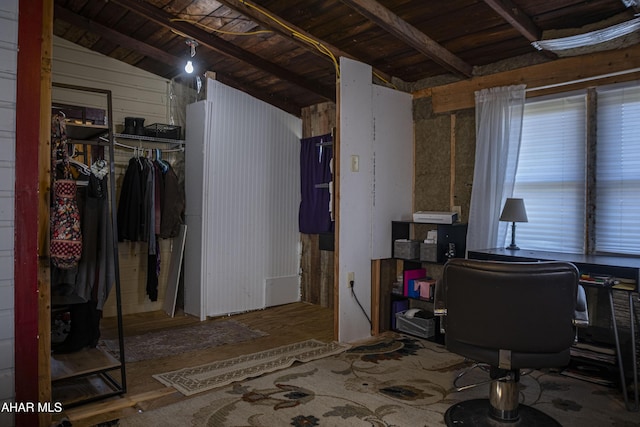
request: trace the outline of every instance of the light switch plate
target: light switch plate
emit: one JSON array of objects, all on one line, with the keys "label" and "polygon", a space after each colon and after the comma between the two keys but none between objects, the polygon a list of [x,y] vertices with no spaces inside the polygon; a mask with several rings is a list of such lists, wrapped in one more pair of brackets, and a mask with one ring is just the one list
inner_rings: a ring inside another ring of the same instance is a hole
[{"label": "light switch plate", "polygon": [[351,155],[351,171],[354,172],[358,172],[359,170],[359,156],[357,155]]}]

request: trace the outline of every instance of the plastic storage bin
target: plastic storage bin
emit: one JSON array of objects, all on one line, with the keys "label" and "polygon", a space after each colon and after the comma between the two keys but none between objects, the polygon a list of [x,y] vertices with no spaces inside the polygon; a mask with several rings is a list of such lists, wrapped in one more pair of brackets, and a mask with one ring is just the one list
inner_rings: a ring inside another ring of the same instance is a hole
[{"label": "plastic storage bin", "polygon": [[[431,314],[422,311],[417,313],[412,317],[407,317],[406,314],[407,310],[396,313],[396,329],[402,332],[404,332],[424,338],[430,338],[435,335],[436,323],[435,317]],[[427,315],[431,317],[419,317],[422,315]]]}]

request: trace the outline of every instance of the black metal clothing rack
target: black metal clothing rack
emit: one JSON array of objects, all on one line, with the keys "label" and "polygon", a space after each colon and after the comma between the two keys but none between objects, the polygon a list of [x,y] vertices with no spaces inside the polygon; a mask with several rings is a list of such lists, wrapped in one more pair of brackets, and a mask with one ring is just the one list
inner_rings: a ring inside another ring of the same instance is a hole
[{"label": "black metal clothing rack", "polygon": [[[82,379],[92,380],[100,379],[105,386],[96,388],[96,394],[68,402],[63,401],[64,407],[67,408],[112,397],[126,393],[125,350],[124,345],[120,273],[118,253],[116,185],[114,160],[115,156],[114,150],[115,140],[113,129],[111,122],[113,116],[112,101],[112,94],[110,90],[57,83],[52,83],[54,87],[71,90],[101,94],[106,96],[108,125],[104,131],[96,136],[107,134],[107,140],[99,138],[78,141],[74,139],[74,143],[91,146],[103,146],[108,148],[110,177],[109,181],[110,217],[112,226],[113,256],[115,279],[115,283],[119,353],[118,360],[99,348],[88,350],[93,353],[80,352],[73,354],[63,355],[55,360],[56,364],[71,362],[73,358],[82,357],[96,357],[96,362],[107,361],[101,366],[97,365],[86,367],[75,372],[68,372],[56,378],[52,378],[52,388],[55,395],[56,385],[65,388],[70,382]],[[120,375],[119,379],[112,375],[118,371]]]}]

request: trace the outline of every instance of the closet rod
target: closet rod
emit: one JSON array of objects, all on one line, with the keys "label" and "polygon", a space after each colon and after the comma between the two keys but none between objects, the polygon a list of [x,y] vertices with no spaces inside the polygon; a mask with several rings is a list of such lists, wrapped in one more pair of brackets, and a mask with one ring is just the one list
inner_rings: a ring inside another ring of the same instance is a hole
[{"label": "closet rod", "polygon": [[118,147],[133,150],[159,150],[164,153],[173,152],[183,152],[185,147],[181,147],[172,149],[163,149],[149,148],[141,147],[143,148],[131,146],[117,142],[114,142],[114,145]]},{"label": "closet rod", "polygon": [[[132,146],[115,141],[114,140],[114,145],[118,147],[133,150],[145,150],[149,149],[151,150],[155,150],[157,149],[155,148],[148,148],[136,146]],[[182,152],[184,151],[184,147],[178,147],[180,148],[169,149],[165,149],[159,148],[156,150],[160,150],[160,151],[165,153],[170,152]],[[99,139],[103,139],[102,137]]]}]

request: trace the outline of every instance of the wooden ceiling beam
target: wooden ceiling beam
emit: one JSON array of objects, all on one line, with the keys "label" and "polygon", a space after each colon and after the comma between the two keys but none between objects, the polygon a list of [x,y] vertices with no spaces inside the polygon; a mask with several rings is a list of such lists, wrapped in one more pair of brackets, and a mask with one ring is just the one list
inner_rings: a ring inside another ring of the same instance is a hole
[{"label": "wooden ceiling beam", "polygon": [[[531,42],[533,42],[541,39],[542,35],[542,30],[533,22],[529,16],[509,0],[482,0],[511,25],[516,30]],[[557,55],[554,53],[546,50],[541,52],[545,56],[552,59],[556,59]]]},{"label": "wooden ceiling beam", "polygon": [[531,20],[531,18],[509,0],[482,0],[521,34],[531,42],[540,40],[543,31]]},{"label": "wooden ceiling beam", "polygon": [[265,72],[269,73],[281,79],[292,83],[324,98],[336,102],[335,88],[322,85],[315,81],[312,81],[294,73],[285,68],[264,59],[250,52],[244,50],[210,33],[185,22],[175,22],[171,20],[177,17],[143,1],[137,0],[108,0],[112,3],[138,14],[151,21],[166,28],[177,32],[195,40],[201,45],[221,54],[239,60]]},{"label": "wooden ceiling beam", "polygon": [[[182,71],[184,66],[184,59],[170,54],[163,50],[123,34],[101,24],[70,11],[61,6],[56,4],[54,7],[54,18],[62,20],[76,27],[93,33],[113,43],[131,50],[165,64],[176,67],[176,70],[180,70],[176,75]],[[249,94],[254,97],[277,107],[289,113],[298,117],[301,115],[302,106],[297,104],[285,101],[262,90],[239,82],[226,74],[217,72],[215,77],[220,82]]]},{"label": "wooden ceiling beam", "polygon": [[62,20],[76,27],[100,36],[111,42],[166,64],[182,67],[183,60],[177,62],[178,58],[161,49],[155,47],[123,34],[111,28],[105,26],[95,21],[75,13],[55,3],[54,8],[54,18]]},{"label": "wooden ceiling beam", "polygon": [[[300,37],[295,35],[291,30],[303,36],[318,42],[331,51],[335,58],[344,57],[363,62],[363,61],[334,46],[316,38],[315,36],[311,34],[260,6],[253,3],[247,0],[217,0],[218,2],[239,13],[249,18],[256,23],[286,38],[312,53],[332,62],[332,58],[321,52],[313,45],[307,42],[303,41]],[[387,73],[374,69],[374,73],[385,80],[390,81],[392,76]],[[256,8],[263,10],[268,13],[280,22],[280,24],[269,18],[258,10]]]},{"label": "wooden ceiling beam", "polygon": [[443,67],[457,75],[467,78],[472,76],[473,67],[429,37],[419,30],[379,3],[373,0],[340,0],[345,4],[355,10],[366,18],[375,23],[386,31],[392,34]]},{"label": "wooden ceiling beam", "polygon": [[625,81],[640,70],[640,45],[636,45],[623,49],[618,49],[558,59],[558,60],[474,78],[414,92],[413,98],[432,97],[432,105],[434,113],[443,113],[475,107],[475,92],[486,88],[519,84],[527,84],[527,96],[546,94],[553,88],[556,93],[580,87],[594,86],[601,81]]}]

